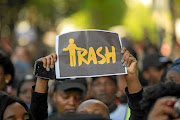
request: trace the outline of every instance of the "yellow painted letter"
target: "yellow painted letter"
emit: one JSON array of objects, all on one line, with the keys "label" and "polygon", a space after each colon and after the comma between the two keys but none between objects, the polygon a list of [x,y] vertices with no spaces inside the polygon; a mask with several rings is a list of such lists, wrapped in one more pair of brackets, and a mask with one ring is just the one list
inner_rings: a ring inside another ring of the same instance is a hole
[{"label": "yellow painted letter", "polygon": [[99,60],[101,61],[98,61],[98,64],[104,64],[106,62],[106,58],[100,53],[103,47],[102,46],[100,47],[96,50],[96,54],[103,59]]},{"label": "yellow painted letter", "polygon": [[[84,56],[86,56],[87,55],[87,50],[83,48],[81,48],[82,51],[77,51],[77,55],[78,55],[78,65],[80,66],[80,65],[82,65],[82,62],[84,62],[84,63],[88,64],[88,61],[86,59],[84,59]],[[83,53],[82,52],[83,52]],[[82,53],[82,54],[81,54]]]},{"label": "yellow painted letter", "polygon": [[97,60],[95,52],[93,48],[94,47],[90,47],[89,49],[88,60],[88,65],[92,60],[94,64],[97,64]]},{"label": "yellow painted letter", "polygon": [[110,59],[112,56],[112,62],[115,63],[116,61],[116,57],[115,48],[116,47],[112,46],[112,52],[109,52],[108,47],[105,47],[105,52],[107,53],[105,53],[107,64],[110,63]]}]

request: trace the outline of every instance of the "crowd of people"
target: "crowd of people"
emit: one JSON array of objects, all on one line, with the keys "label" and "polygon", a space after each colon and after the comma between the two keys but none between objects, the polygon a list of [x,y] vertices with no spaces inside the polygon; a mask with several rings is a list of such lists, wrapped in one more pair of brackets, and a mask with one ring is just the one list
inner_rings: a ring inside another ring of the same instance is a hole
[{"label": "crowd of people", "polygon": [[[155,51],[149,51],[144,57],[142,61],[142,68],[138,68],[138,58],[133,50],[126,46],[120,50],[123,56],[121,61],[123,66],[127,68],[128,74],[117,76],[104,76],[88,78],[84,78],[64,79],[63,81],[55,80],[49,80],[34,76],[33,71],[30,73],[25,73],[19,77],[17,71],[20,63],[14,57],[11,59],[7,55],[0,54],[0,120],[47,120],[45,119],[54,120],[77,120],[131,120],[176,120],[180,119],[180,106],[175,110],[173,105],[177,102],[180,97],[180,58],[174,61],[173,61],[167,57],[162,56]],[[57,60],[57,55],[54,53],[49,54],[36,60],[43,62],[43,67],[48,71],[54,68]],[[29,65],[24,65],[23,63],[22,68],[28,69]],[[175,103],[172,105],[169,103]]]}]

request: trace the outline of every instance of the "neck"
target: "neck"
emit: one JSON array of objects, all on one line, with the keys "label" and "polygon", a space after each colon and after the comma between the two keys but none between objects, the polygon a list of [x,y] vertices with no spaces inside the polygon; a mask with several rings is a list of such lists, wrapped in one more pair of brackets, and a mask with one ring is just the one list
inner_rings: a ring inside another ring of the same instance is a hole
[{"label": "neck", "polygon": [[117,106],[114,101],[114,100],[113,98],[110,102],[106,103],[104,103],[108,106],[109,110],[110,113],[114,111],[117,107]]},{"label": "neck", "polygon": [[109,107],[108,105],[109,111],[110,113],[114,111],[117,107],[117,105],[115,103],[113,104]]}]

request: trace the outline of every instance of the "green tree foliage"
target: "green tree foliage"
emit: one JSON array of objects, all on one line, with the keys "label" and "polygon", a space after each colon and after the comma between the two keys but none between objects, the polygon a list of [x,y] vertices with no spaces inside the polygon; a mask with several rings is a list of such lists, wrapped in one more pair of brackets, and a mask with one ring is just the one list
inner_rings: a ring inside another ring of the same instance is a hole
[{"label": "green tree foliage", "polygon": [[82,5],[84,10],[88,11],[91,18],[91,27],[94,28],[103,29],[107,29],[112,26],[117,25],[122,21],[125,14],[125,12],[127,7],[124,1],[125,0],[84,0]]},{"label": "green tree foliage", "polygon": [[175,14],[174,12],[175,16],[176,17],[180,17],[180,0],[173,0],[173,7]]},{"label": "green tree foliage", "polygon": [[134,6],[130,6],[125,17],[123,24],[129,32],[134,40],[137,41],[143,40],[144,38],[148,36],[153,43],[157,43],[157,32],[156,27],[154,19],[153,21],[152,13],[149,8],[146,7],[140,4]]}]

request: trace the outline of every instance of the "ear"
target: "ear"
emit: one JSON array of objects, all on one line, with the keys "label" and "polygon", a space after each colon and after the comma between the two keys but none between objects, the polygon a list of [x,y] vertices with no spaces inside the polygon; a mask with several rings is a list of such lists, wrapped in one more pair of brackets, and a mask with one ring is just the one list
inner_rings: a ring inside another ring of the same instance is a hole
[{"label": "ear", "polygon": [[8,84],[11,80],[12,76],[10,74],[6,74],[5,77],[5,83]]}]

